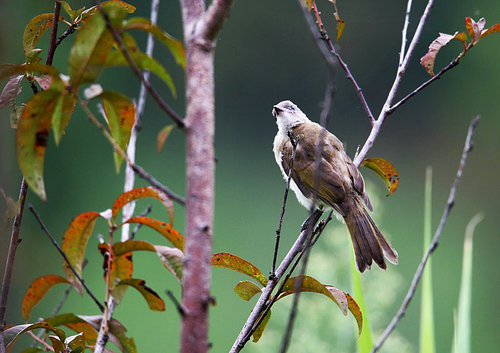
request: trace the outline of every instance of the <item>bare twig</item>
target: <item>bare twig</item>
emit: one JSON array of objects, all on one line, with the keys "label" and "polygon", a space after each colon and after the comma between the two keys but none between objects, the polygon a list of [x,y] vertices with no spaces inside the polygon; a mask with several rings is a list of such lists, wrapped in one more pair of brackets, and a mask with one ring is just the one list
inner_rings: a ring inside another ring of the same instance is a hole
[{"label": "bare twig", "polygon": [[47,65],[52,65],[52,63],[56,47],[57,47],[56,40],[57,42],[57,34],[59,18],[61,3],[58,1],[54,1],[54,11],[53,22],[52,27],[51,38],[47,55],[46,64]]},{"label": "bare twig", "polygon": [[403,63],[405,56],[406,47],[407,41],[407,36],[408,28],[410,17],[412,4],[412,0],[408,0],[406,12],[405,19],[402,31],[402,36],[400,54],[399,65],[400,67]]},{"label": "bare twig", "polygon": [[[137,137],[141,127],[141,119],[143,114],[146,101],[146,89],[143,83],[141,83],[137,107],[136,114],[136,118],[131,133],[127,147],[127,155],[132,163],[135,163],[136,145]],[[135,173],[130,164],[126,165],[125,172],[124,192],[127,192],[133,189],[135,181]],[[158,15],[160,0],[152,0],[151,5],[150,20],[152,24],[156,24]],[[127,204],[123,207],[122,213],[122,217],[125,221],[132,216],[135,208],[136,203],[135,201]],[[154,44],[153,34],[148,33],[147,41],[146,54],[151,57],[153,56]],[[130,224],[123,224],[121,231],[121,235],[122,241],[129,240]],[[143,74],[145,81],[149,82],[149,78],[150,74],[149,70],[144,70]]]},{"label": "bare twig", "polygon": [[18,201],[19,205],[19,211],[14,219],[6,262],[4,272],[4,274],[0,296],[0,352],[4,353],[5,351],[4,338],[3,333],[5,325],[5,316],[7,305],[7,300],[10,287],[15,256],[17,248],[21,240],[19,237],[20,229],[28,186],[25,179],[23,177],[21,184]]},{"label": "bare twig", "polygon": [[170,300],[172,301],[176,308],[178,312],[181,317],[185,315],[185,311],[184,309],[172,292],[173,291],[167,290],[166,293]]},{"label": "bare twig", "polygon": [[104,125],[99,122],[99,121],[88,107],[87,103],[79,98],[78,99],[79,103],[82,107],[87,115],[88,119],[102,132],[105,137],[110,143],[115,151],[129,164],[136,174],[137,174],[142,178],[148,181],[152,185],[156,187],[169,196],[172,200],[177,202],[182,205],[185,205],[185,199],[179,196],[163,185],[141,167],[131,162],[127,155],[120,147],[113,138],[107,130]]},{"label": "bare twig", "polygon": [[56,48],[66,37],[75,32],[77,25],[78,27],[78,22],[73,22],[57,39],[55,43]]},{"label": "bare twig", "polygon": [[[135,236],[139,230],[144,224],[138,222],[130,235],[130,239],[134,239],[135,237]],[[148,205],[148,207],[139,215],[142,217],[147,216],[152,210],[152,205]]]},{"label": "bare twig", "polygon": [[378,117],[374,122],[372,119],[372,129],[360,152],[354,158],[353,162],[358,168],[361,163],[372,146],[386,117],[394,111],[391,106],[409,62],[419,40],[424,26],[426,22],[433,4],[434,0],[429,0],[420,19],[419,23],[403,60],[400,52],[400,64],[397,70],[395,79],[382,109]]},{"label": "bare twig", "polygon": [[111,319],[114,312],[115,304],[116,304],[113,298],[114,297],[110,297],[101,321],[100,329],[99,330],[95,348],[94,353],[101,353],[105,351],[105,347],[109,339],[108,327],[108,323]]},{"label": "bare twig", "polygon": [[464,147],[456,176],[451,188],[447,203],[439,224],[432,241],[427,251],[423,257],[414,275],[412,282],[404,299],[397,313],[393,318],[390,323],[373,349],[372,353],[377,352],[388,337],[404,314],[410,302],[414,295],[427,262],[432,253],[437,247],[439,239],[450,212],[454,204],[456,192],[458,188],[467,159],[469,153],[472,149],[473,144],[472,139],[473,134],[480,117],[478,116],[471,121],[468,131]]},{"label": "bare twig", "polygon": [[106,26],[112,35],[120,50],[124,56],[135,75],[136,75],[163,111],[169,116],[170,116],[179,128],[183,129],[185,128],[185,124],[183,120],[163,99],[159,94],[145,78],[141,71],[130,55],[125,45],[122,40],[120,35],[112,26],[108,15],[103,11],[99,0],[95,1],[100,13],[103,17],[106,23]]},{"label": "bare twig", "polygon": [[29,205],[29,208],[37,220],[45,234],[48,236],[52,243],[61,255],[68,266],[73,273],[89,295],[97,305],[101,311],[104,311],[104,307],[99,301],[88,287],[82,277],[78,273],[69,260],[64,252],[55,239],[49,231],[43,222],[40,216],[36,211],[32,205]]},{"label": "bare twig", "polygon": [[28,331],[28,332],[32,337],[34,340],[41,344],[45,347],[45,350],[54,352],[54,348],[51,346],[46,342],[37,336],[31,331]]}]

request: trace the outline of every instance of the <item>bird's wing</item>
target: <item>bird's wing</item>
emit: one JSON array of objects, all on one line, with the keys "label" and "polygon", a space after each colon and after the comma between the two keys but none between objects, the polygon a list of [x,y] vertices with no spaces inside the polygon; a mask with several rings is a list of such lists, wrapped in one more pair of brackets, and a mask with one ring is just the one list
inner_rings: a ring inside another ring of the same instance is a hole
[{"label": "bird's wing", "polygon": [[[316,141],[314,132],[302,131],[298,130],[292,137],[298,136],[295,158],[293,162],[292,177],[302,193],[308,198],[312,197],[312,193],[314,186],[314,172],[316,167],[315,158],[315,151]],[[318,188],[317,197],[325,203],[333,207],[344,200],[346,195],[342,178],[336,171],[333,165],[323,155],[320,158]],[[286,173],[289,173],[293,152],[293,146],[289,140],[282,146],[282,166]]]},{"label": "bird's wing", "polygon": [[349,173],[353,182],[354,189],[357,191],[370,211],[373,211],[373,208],[368,196],[365,192],[364,180],[361,174],[352,161],[344,152],[344,159],[346,163]]}]

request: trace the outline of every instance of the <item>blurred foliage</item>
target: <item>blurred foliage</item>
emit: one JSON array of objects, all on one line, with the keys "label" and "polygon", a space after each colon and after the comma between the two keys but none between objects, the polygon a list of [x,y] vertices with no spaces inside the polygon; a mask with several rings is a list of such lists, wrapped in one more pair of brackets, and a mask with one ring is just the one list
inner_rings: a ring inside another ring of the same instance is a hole
[{"label": "blurred foliage", "polygon": [[[384,272],[374,269],[361,276],[375,341],[388,322],[402,299],[421,256],[424,178],[426,165],[434,167],[433,230],[439,220],[457,167],[469,122],[477,113],[482,116],[454,207],[433,258],[435,305],[436,351],[448,351],[453,335],[453,311],[458,300],[463,232],[470,217],[480,211],[486,216],[476,235],[472,299],[476,303],[490,303],[475,307],[471,320],[471,352],[494,352],[500,344],[495,317],[500,307],[495,295],[500,287],[500,277],[491,275],[500,245],[496,213],[500,206],[500,190],[493,182],[500,171],[498,138],[500,102],[497,97],[500,66],[499,38],[496,34],[474,49],[454,69],[403,106],[388,119],[368,157],[384,157],[397,166],[400,178],[398,192],[386,199],[384,184],[371,173],[364,173],[375,209],[374,218],[400,254],[400,263]],[[270,148],[277,129],[270,111],[273,104],[287,98],[295,101],[310,118],[318,117],[326,78],[324,65],[307,29],[297,1],[236,1],[218,41],[216,56],[216,142],[217,166],[214,252],[225,251],[243,256],[264,271],[270,269],[275,231],[281,207],[284,185]],[[54,235],[60,240],[72,217],[84,211],[105,209],[123,190],[123,173],[116,176],[111,147],[78,107],[58,148],[50,138],[45,159],[45,178],[48,201],[43,203],[31,192],[27,203],[33,203]],[[406,2],[336,2],[346,26],[337,48],[359,82],[374,113],[380,109],[395,74]],[[173,130],[161,153],[157,152],[156,134],[170,121],[149,99],[139,140],[137,159],[144,168],[181,195],[184,190],[184,139],[180,131]],[[33,280],[46,273],[60,273],[60,258],[30,214],[25,214],[21,236],[23,240],[17,254],[7,313],[7,322],[21,322],[21,297]],[[491,24],[500,22],[500,9],[496,0],[482,0],[474,2],[436,2],[400,89],[401,97],[429,78],[419,61],[439,32],[452,33],[463,26],[465,17],[486,17]],[[137,321],[138,309],[144,306],[141,295],[132,291],[115,313],[133,336],[140,351],[152,351],[159,346],[168,346],[170,351],[177,351],[180,321],[174,305],[167,303],[166,312],[140,311],[141,319]],[[306,352],[300,342],[315,342],[310,351],[329,352],[339,345],[338,352],[353,352],[354,346],[339,347],[349,333],[355,338],[355,326],[334,324],[331,310],[323,310],[329,299],[317,300],[317,295],[305,294],[303,300],[291,352]],[[212,285],[218,305],[212,308],[210,335],[214,351],[227,352],[248,315],[248,305],[231,291],[240,274],[214,268]],[[350,156],[366,138],[371,126],[352,86],[341,70],[337,74],[337,89],[329,127],[344,143]],[[338,288],[349,289],[350,247],[347,232],[331,224],[313,251],[308,273],[324,283],[334,283]],[[24,25],[37,14],[52,11],[53,1],[3,1],[0,19],[4,30],[0,36],[0,63],[24,62],[22,43]],[[14,132],[10,127],[8,109],[0,110],[0,185],[9,197],[16,199],[21,178],[15,161]],[[418,294],[389,342],[385,351],[413,352],[418,345]],[[180,297],[178,282],[166,271],[155,271],[159,260],[138,252],[134,277],[147,279],[163,298],[167,288]],[[131,97],[137,97],[140,85],[128,68],[105,69],[100,79],[105,90],[117,89]],[[260,352],[279,341],[288,312],[281,302],[273,311],[273,317],[260,342],[244,348],[249,352]],[[299,226],[308,214],[290,197],[282,234],[281,256],[298,234]],[[97,238],[89,240],[86,280],[95,293],[105,295],[100,273],[102,262],[97,251]],[[154,56],[167,67],[175,67],[170,73],[177,87],[178,99],[169,102],[182,116],[184,107],[182,68],[177,68],[167,49],[157,45]],[[182,38],[180,10],[177,1],[162,1],[159,26],[178,38]],[[93,315],[98,313],[94,303],[72,292],[62,311]],[[46,316],[55,306],[64,289],[62,285],[33,310],[32,317]],[[446,65],[463,47],[458,41],[441,49],[435,67]],[[64,69],[74,36],[64,41],[56,52],[54,65]],[[424,5],[414,2],[410,33],[414,31]],[[169,90],[156,76],[151,80],[164,97],[171,97]],[[4,260],[8,242],[8,231],[0,237],[0,258]],[[142,240],[155,239],[156,233],[143,227],[137,237]],[[176,228],[183,230],[183,209],[176,206]],[[25,82],[18,102],[26,102],[32,95]],[[137,5],[136,15],[148,17],[149,6]],[[150,217],[162,219],[165,210],[155,206]],[[334,16],[326,26],[331,35],[337,30]],[[138,44],[144,51],[146,34],[138,33]],[[46,50],[48,36],[44,36],[37,46]],[[76,9],[82,1],[67,1]],[[105,232],[107,227],[96,226],[96,231]],[[147,203],[138,203],[140,213]],[[0,211],[7,209],[1,202]]]}]

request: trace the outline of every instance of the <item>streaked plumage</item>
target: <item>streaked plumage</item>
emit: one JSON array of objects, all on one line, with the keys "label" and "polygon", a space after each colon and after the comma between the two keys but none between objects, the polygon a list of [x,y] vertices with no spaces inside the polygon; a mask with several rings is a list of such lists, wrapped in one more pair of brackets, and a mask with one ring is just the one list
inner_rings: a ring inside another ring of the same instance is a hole
[{"label": "streaked plumage", "polygon": [[290,139],[296,141],[296,154],[293,164],[291,186],[301,204],[309,210],[312,205],[316,153],[315,149],[322,134],[324,138],[319,167],[319,173],[316,208],[331,207],[343,217],[350,233],[355,253],[357,266],[360,272],[371,266],[373,260],[381,268],[386,269],[385,257],[392,263],[397,264],[398,255],[376,226],[364,207],[363,201],[371,211],[372,207],[364,188],[364,181],[360,173],[345,152],[341,142],[332,134],[316,123],[310,121],[302,111],[290,101],[283,101],[273,107],[273,111],[278,127],[278,132],[275,138],[273,148],[276,160],[286,180],[289,173],[293,149]]}]

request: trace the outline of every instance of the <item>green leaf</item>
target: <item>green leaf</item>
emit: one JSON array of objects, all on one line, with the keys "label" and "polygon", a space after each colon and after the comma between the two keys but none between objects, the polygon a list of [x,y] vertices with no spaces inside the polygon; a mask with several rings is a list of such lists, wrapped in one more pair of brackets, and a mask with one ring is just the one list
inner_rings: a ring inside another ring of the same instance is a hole
[{"label": "green leaf", "polygon": [[[40,49],[35,49],[38,42],[41,37],[48,29],[52,27],[53,23],[54,13],[46,13],[44,14],[40,14],[34,17],[28,24],[25,28],[23,39],[23,48],[27,63],[34,63],[38,57]],[[60,20],[62,19],[60,16]]]},{"label": "green leaf", "polygon": [[249,262],[235,255],[228,253],[221,252],[223,253],[217,253],[212,255],[212,265],[218,267],[229,269],[245,274],[257,280],[261,284],[266,287],[268,280],[256,266]]},{"label": "green leaf", "polygon": [[127,20],[123,27],[123,30],[140,30],[145,31],[152,34],[166,46],[170,51],[176,61],[178,65],[185,69],[186,68],[185,55],[185,51],[182,43],[155,25],[148,19],[140,17],[134,17]]},{"label": "green leaf", "polygon": [[66,348],[63,342],[56,336],[50,336],[47,338],[49,338],[52,344],[53,350],[54,348],[54,353],[65,353],[65,350]]},{"label": "green leaf", "polygon": [[[127,33],[122,33],[122,39],[126,47],[128,52],[139,69],[143,70],[147,69],[156,75],[164,81],[170,89],[173,96],[175,99],[177,95],[176,89],[171,76],[162,65],[153,58],[146,54],[141,52],[132,36]],[[105,65],[106,67],[117,66],[129,66],[128,61],[119,49],[118,49],[111,52],[108,56]]]},{"label": "green leaf", "polygon": [[64,93],[59,96],[53,113],[52,122],[52,128],[54,132],[54,136],[56,144],[59,145],[61,137],[64,133],[66,127],[73,113],[76,102],[76,98],[72,95]]},{"label": "green leaf", "polygon": [[183,272],[184,255],[182,251],[177,248],[173,248],[165,246],[161,246],[155,245],[154,247],[159,258],[163,265],[175,276],[178,281],[182,284]]},{"label": "green leaf", "polygon": [[[135,343],[133,339],[126,336],[126,329],[120,322],[113,318],[109,323],[110,332],[109,333],[109,339],[112,343],[116,345],[121,352],[128,353],[137,353],[137,349]],[[101,323],[102,319],[102,315],[89,316],[79,315],[77,316],[82,319],[86,322],[90,324],[94,329],[99,330]]]},{"label": "green leaf", "polygon": [[78,333],[83,333],[86,341],[88,345],[95,345],[97,339],[98,331],[89,323],[78,316],[74,314],[70,313],[62,314],[52,317],[43,319],[55,327],[63,325]]},{"label": "green leaf", "polygon": [[63,277],[56,275],[47,275],[38,278],[31,284],[24,296],[22,304],[22,313],[25,320],[28,321],[32,310],[43,298],[52,287],[57,284],[62,283],[69,283],[69,281]]},{"label": "green leaf", "polygon": [[[84,257],[88,241],[92,233],[96,221],[100,214],[96,212],[87,212],[79,215],[73,219],[68,229],[66,230],[62,240],[62,248],[70,262],[80,276],[82,275]],[[80,283],[64,260],[63,265],[67,278],[79,292],[83,295],[83,289]]]},{"label": "green leaf", "polygon": [[168,240],[177,248],[183,252],[184,246],[184,239],[182,235],[169,224],[164,222],[160,221],[147,217],[137,216],[139,217],[132,217],[124,223],[136,223],[143,224],[155,230],[162,235]]},{"label": "green leaf", "polygon": [[[421,312],[420,314],[420,344],[419,348],[421,353],[433,353],[436,351],[435,346],[435,336],[433,310],[433,297],[432,274],[432,265],[431,258],[429,258],[423,273],[422,280]],[[432,222],[431,216],[432,212],[432,168],[428,166],[426,172],[424,210],[424,226],[423,249],[424,255],[427,250],[431,242]]]},{"label": "green leaf", "polygon": [[[117,143],[123,151],[126,151],[130,136],[136,117],[136,109],[134,104],[131,99],[122,94],[117,92],[105,91],[100,96],[102,99],[104,109],[112,137]],[[114,160],[117,173],[119,172],[123,157],[115,151],[114,153]]]},{"label": "green leaf", "polygon": [[45,91],[40,92],[32,97],[26,105],[18,122],[16,138],[16,149],[18,164],[20,169],[28,184],[34,192],[44,200],[46,200],[45,188],[43,178],[44,155],[46,150],[48,137],[52,121],[52,116],[61,93],[59,91],[50,89]]},{"label": "green leaf", "polygon": [[151,243],[144,241],[132,240],[128,240],[124,242],[118,242],[113,244],[113,249],[116,256],[120,256],[127,253],[134,251],[147,251],[156,252],[155,247]]},{"label": "green leaf", "polygon": [[145,281],[140,279],[135,279],[131,278],[129,279],[124,279],[120,281],[116,287],[117,290],[121,286],[129,286],[133,287],[141,293],[144,298],[147,302],[150,309],[154,311],[165,311],[165,304],[164,302],[155,291],[145,285]]},{"label": "green leaf", "polygon": [[80,16],[85,9],[85,7],[83,7],[78,10],[73,10],[70,5],[66,1],[58,0],[61,4],[66,13],[70,16],[72,24],[79,16]]},{"label": "green leaf", "polygon": [[44,329],[49,330],[53,332],[63,341],[66,337],[64,332],[60,329],[54,327],[47,322],[39,322],[41,323],[29,324],[17,325],[9,328],[4,331],[4,344],[8,351],[11,349],[15,342],[19,337],[21,335],[27,332],[37,329]]},{"label": "green leaf", "polygon": [[385,159],[379,158],[373,158],[369,159],[364,159],[361,164],[361,166],[368,168],[374,171],[382,178],[386,185],[388,192],[387,196],[388,196],[395,192],[399,184],[399,176],[397,171],[393,165]]},{"label": "green leaf", "polygon": [[261,293],[261,288],[256,285],[255,283],[248,281],[241,281],[234,287],[234,292],[240,296],[244,300],[248,301],[255,295],[259,293]]},{"label": "green leaf", "polygon": [[[107,30],[105,21],[101,15],[97,12],[85,20],[77,35],[68,60],[69,74],[74,91],[76,91],[79,85],[86,83],[93,82],[98,78],[105,64],[107,57],[113,46],[114,40],[110,32]],[[111,2],[114,4],[101,4],[103,11],[106,11],[113,23],[118,23],[126,17],[126,10],[114,5],[117,2]]]},{"label": "green leaf", "polygon": [[82,332],[75,335],[66,338],[64,342],[64,344],[70,348],[71,352],[72,353],[83,352],[85,349],[85,340],[84,333]]},{"label": "green leaf", "polygon": [[461,282],[459,297],[457,320],[457,325],[453,344],[452,353],[470,353],[471,343],[471,321],[472,299],[472,274],[473,252],[473,237],[476,226],[483,220],[484,216],[481,214],[476,214],[469,222],[466,229],[462,267]]},{"label": "green leaf", "polygon": [[253,342],[258,342],[260,339],[271,317],[271,310],[268,310],[265,317],[264,318],[254,332],[252,336],[253,336]]},{"label": "green leaf", "polygon": [[365,304],[360,274],[356,267],[355,260],[354,256],[352,256],[352,272],[352,283],[354,295],[357,299],[355,304],[360,314],[363,313],[361,326],[358,320],[358,333],[359,337],[357,341],[358,353],[368,353],[372,351],[373,345],[372,330],[371,330],[369,317],[367,314],[367,309]]},{"label": "green leaf", "polygon": [[154,187],[150,186],[148,187],[143,187],[137,188],[121,194],[115,201],[112,207],[112,217],[113,223],[116,219],[116,217],[123,207],[127,204],[138,199],[149,197],[155,198],[162,202],[169,216],[170,220],[170,224],[173,224],[174,216],[174,208],[172,200],[164,192]]}]

